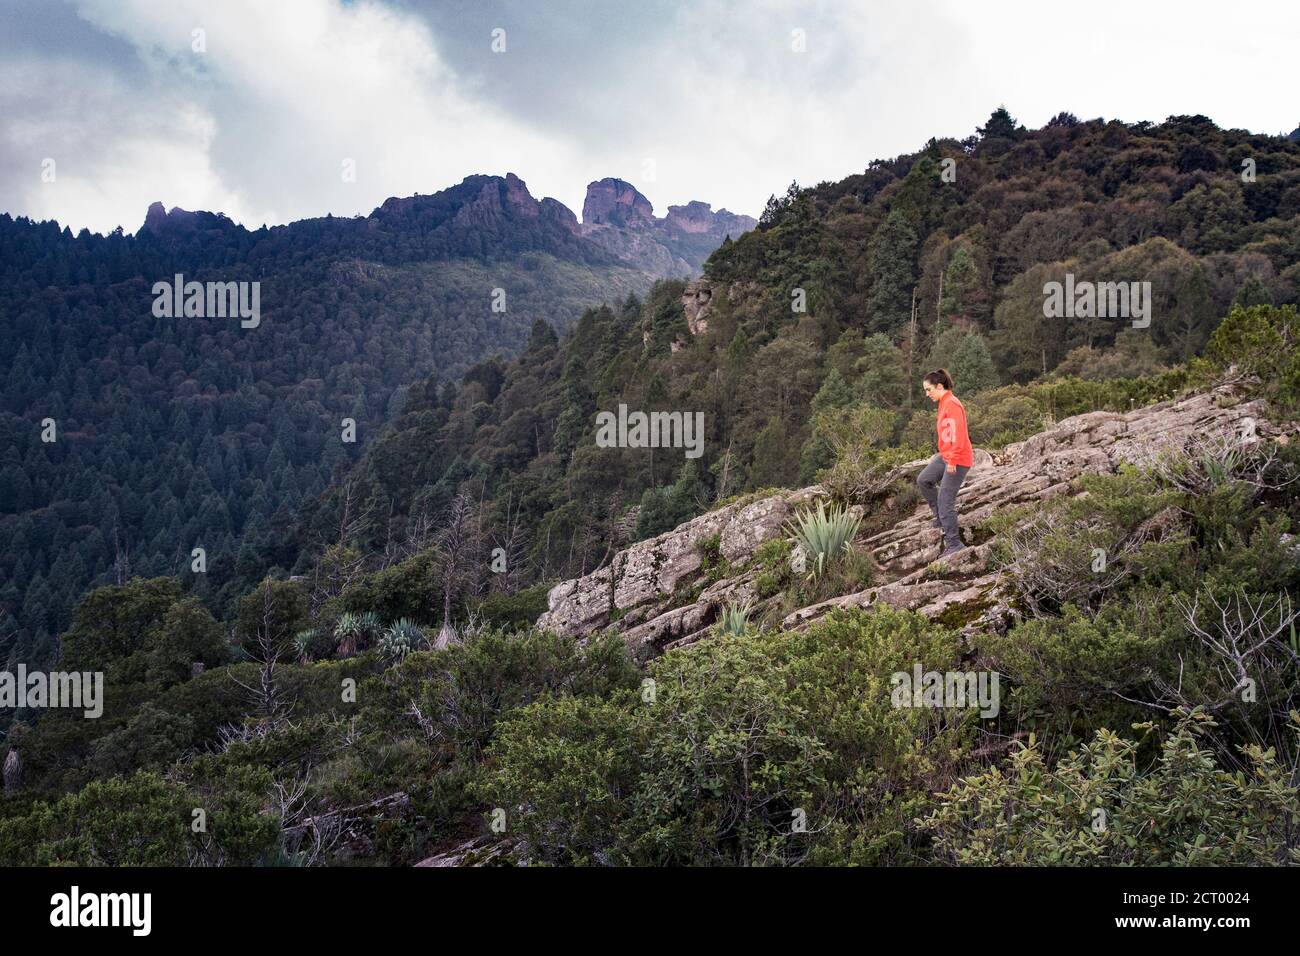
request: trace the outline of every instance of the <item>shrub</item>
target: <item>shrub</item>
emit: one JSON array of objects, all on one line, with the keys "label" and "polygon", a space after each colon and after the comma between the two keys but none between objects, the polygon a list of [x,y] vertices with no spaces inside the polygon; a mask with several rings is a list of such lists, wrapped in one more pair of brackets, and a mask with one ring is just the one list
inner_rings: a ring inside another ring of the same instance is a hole
[{"label": "shrub", "polygon": [[511,631],[525,629],[531,626],[548,607],[548,595],[551,585],[540,583],[513,593],[495,592],[487,595],[472,606],[472,613],[480,619],[485,627]]},{"label": "shrub", "polygon": [[819,481],[835,500],[846,503],[861,502],[873,496],[879,489],[880,480],[895,466],[915,457],[913,449],[888,447],[895,430],[896,414],[867,404],[848,408],[828,408],[815,413],[813,421],[815,435],[830,446],[834,464],[817,474]]},{"label": "shrub", "polygon": [[765,542],[756,549],[754,563],[757,570],[754,580],[757,596],[762,599],[772,596],[782,591],[791,583],[793,576],[790,565],[791,545],[790,538],[777,538]]},{"label": "shrub", "polygon": [[490,750],[491,762],[487,774],[471,787],[490,808],[503,807],[510,832],[524,835],[545,860],[574,864],[627,862],[624,830],[643,763],[640,736],[645,730],[625,692],[609,700],[588,696],[566,696],[539,699],[502,719],[499,733]]},{"label": "shrub", "polygon": [[52,803],[35,804],[27,815],[0,821],[0,862],[5,865],[148,866],[183,866],[205,861],[247,865],[265,861],[272,852],[280,832],[277,821],[259,814],[253,801],[227,799],[219,812],[209,812],[208,833],[193,833],[190,826],[195,808],[208,808],[202,797],[153,773],[141,773],[94,782]]},{"label": "shrub", "polygon": [[700,572],[709,583],[715,583],[729,576],[733,572],[730,563],[721,552],[721,534],[715,534],[698,540],[695,544],[695,549],[700,557]]},{"label": "shrub", "polygon": [[443,650],[409,654],[387,682],[376,687],[377,705],[392,713],[411,713],[428,741],[448,748],[451,755],[474,760],[494,735],[497,720],[505,712],[547,694],[605,694],[619,687],[634,686],[640,677],[621,639],[614,635],[592,637],[580,646],[576,638],[535,630],[512,633],[489,629],[467,637],[463,642]]},{"label": "shrub", "polygon": [[653,693],[626,691],[604,701],[538,699],[505,719],[488,753],[488,770],[477,789],[489,806],[505,807],[512,828],[549,861],[633,864],[885,863],[915,860],[925,853],[911,822],[934,790],[953,778],[977,719],[972,711],[892,707],[890,674],[922,662],[927,669],[947,669],[958,660],[957,637],[916,615],[882,608],[866,612],[836,612],[804,633],[758,632],[735,640],[702,642],[667,654],[650,664]]},{"label": "shrub", "polygon": [[1235,307],[1211,335],[1205,351],[1206,360],[1216,368],[1222,370],[1235,365],[1239,372],[1255,376],[1260,380],[1262,393],[1279,404],[1283,410],[1294,411],[1300,403],[1300,319],[1294,305],[1279,307],[1260,305],[1248,308]]},{"label": "shrub", "polygon": [[[919,823],[935,836],[937,855],[953,863],[975,865],[1271,865],[1300,862],[1300,797],[1273,752],[1253,745],[1241,748],[1251,767],[1249,774],[1222,771],[1200,741],[1216,724],[1202,713],[1185,714],[1162,743],[1158,761],[1145,770],[1137,756],[1138,744],[1105,729],[1054,768],[1047,766],[1034,740],[1014,754],[1007,772],[997,768],[962,781],[940,797],[941,806]],[[1136,729],[1154,732],[1154,724],[1135,724]]]},{"label": "shrub", "polygon": [[1121,698],[1140,699],[1147,693],[1153,675],[1171,664],[1177,668],[1177,651],[1182,645],[1180,623],[1167,591],[1124,606],[1109,607],[1091,617],[1068,605],[1062,616],[1019,622],[1004,634],[990,633],[979,636],[981,658],[1012,682],[1001,717],[1002,724],[1014,728],[1037,729],[1040,735],[1066,746],[1088,740],[1097,729],[1147,718],[1151,712]]},{"label": "shrub", "polygon": [[1153,480],[1129,468],[1117,475],[1085,476],[1079,480],[1087,494],[1079,497],[1059,497],[1030,512],[1010,511],[989,520],[988,527],[1003,534],[993,553],[995,563],[1005,572],[1007,582],[1029,610],[1037,616],[1053,614],[1068,603],[1091,609],[1119,596],[1122,586],[1141,575],[1155,582],[1163,576],[1173,579],[1189,542],[1174,506],[1182,500],[1180,495],[1160,489]]}]

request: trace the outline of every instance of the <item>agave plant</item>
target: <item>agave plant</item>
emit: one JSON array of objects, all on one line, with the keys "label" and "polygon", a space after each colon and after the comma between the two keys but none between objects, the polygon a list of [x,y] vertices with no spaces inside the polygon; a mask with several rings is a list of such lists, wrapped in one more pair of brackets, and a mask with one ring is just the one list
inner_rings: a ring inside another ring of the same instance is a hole
[{"label": "agave plant", "polygon": [[732,603],[725,607],[716,627],[718,635],[724,637],[738,637],[743,636],[749,627],[748,616],[750,612],[749,604],[739,605]]},{"label": "agave plant", "polygon": [[341,656],[351,656],[368,644],[382,629],[378,616],[373,612],[344,612],[335,624],[334,635],[338,643],[338,650]]},{"label": "agave plant", "polygon": [[1217,488],[1232,479],[1237,472],[1242,455],[1238,449],[1222,450],[1218,456],[1208,451],[1201,453],[1201,466],[1207,482],[1211,488]]},{"label": "agave plant", "polygon": [[307,663],[313,659],[312,646],[320,636],[320,632],[314,628],[298,631],[293,640],[300,661]]},{"label": "agave plant", "polygon": [[372,611],[365,611],[358,616],[364,648],[370,640],[375,639],[383,632],[383,625],[378,615]]},{"label": "agave plant", "polygon": [[824,500],[819,500],[816,510],[805,509],[798,513],[788,528],[793,544],[802,549],[807,558],[813,559],[813,566],[809,573],[809,578],[814,579],[821,576],[829,563],[848,551],[861,523],[861,518],[851,515],[847,506],[836,504],[827,509]]},{"label": "agave plant", "polygon": [[408,619],[404,618],[393,623],[382,635],[379,642],[379,648],[385,656],[400,661],[411,651],[416,649],[425,642],[425,636],[421,628]]}]

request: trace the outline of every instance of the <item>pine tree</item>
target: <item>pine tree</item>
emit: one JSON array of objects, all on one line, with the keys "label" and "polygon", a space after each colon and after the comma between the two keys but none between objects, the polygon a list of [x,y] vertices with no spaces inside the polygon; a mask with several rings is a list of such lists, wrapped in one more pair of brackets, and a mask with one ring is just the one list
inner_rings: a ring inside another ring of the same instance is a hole
[{"label": "pine tree", "polygon": [[891,331],[903,328],[910,318],[918,239],[914,228],[902,211],[896,209],[890,213],[868,246],[868,269],[871,285],[867,308],[868,316],[866,327],[868,331]]}]

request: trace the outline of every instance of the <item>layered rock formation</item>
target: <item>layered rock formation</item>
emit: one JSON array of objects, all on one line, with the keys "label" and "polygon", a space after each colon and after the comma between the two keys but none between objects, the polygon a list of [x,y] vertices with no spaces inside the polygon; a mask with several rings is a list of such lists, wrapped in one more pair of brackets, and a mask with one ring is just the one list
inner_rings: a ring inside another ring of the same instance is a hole
[{"label": "layered rock formation", "polygon": [[[992,543],[977,531],[994,512],[1081,492],[1075,480],[1083,475],[1112,473],[1125,463],[1137,463],[1163,448],[1180,448],[1195,437],[1219,433],[1250,434],[1267,441],[1279,432],[1266,421],[1261,403],[1241,400],[1232,386],[1123,413],[1095,412],[1072,417],[993,456],[981,451],[960,495],[960,526],[970,547],[938,565],[942,537],[924,504],[882,530],[865,531],[854,544],[869,553],[878,572],[875,586],[792,611],[781,621],[786,628],[801,628],[836,607],[867,607],[879,602],[936,617],[953,608],[967,631],[1006,626],[1013,611],[988,558]],[[698,517],[672,531],[617,552],[609,566],[553,587],[538,626],[581,637],[602,629],[615,629],[639,656],[647,656],[705,638],[727,604],[748,604],[757,613],[775,599],[758,600],[754,555],[761,543],[785,534],[784,525],[799,507],[824,495],[819,485],[735,503]],[[717,554],[728,563],[726,576],[706,574],[706,556],[715,535]],[[881,483],[882,488],[914,477],[925,461],[915,461],[898,468]],[[894,503],[886,498],[867,507],[888,512]]]},{"label": "layered rock formation", "polygon": [[655,218],[651,202],[631,184],[617,178],[607,178],[588,185],[581,225],[582,235],[623,259],[659,277],[691,277],[700,275],[704,261],[728,236],[733,240],[757,225],[756,220],[721,209],[715,213],[707,202],[693,201],[683,206],[668,206],[668,216]]}]

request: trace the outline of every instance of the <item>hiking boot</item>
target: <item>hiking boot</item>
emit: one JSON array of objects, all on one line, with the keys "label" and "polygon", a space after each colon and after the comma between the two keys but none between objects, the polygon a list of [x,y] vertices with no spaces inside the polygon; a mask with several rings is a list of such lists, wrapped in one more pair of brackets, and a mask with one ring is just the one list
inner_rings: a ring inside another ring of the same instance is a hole
[{"label": "hiking boot", "polygon": [[947,547],[940,555],[940,560],[941,560],[959,552],[965,550],[965,545],[960,544]]}]

